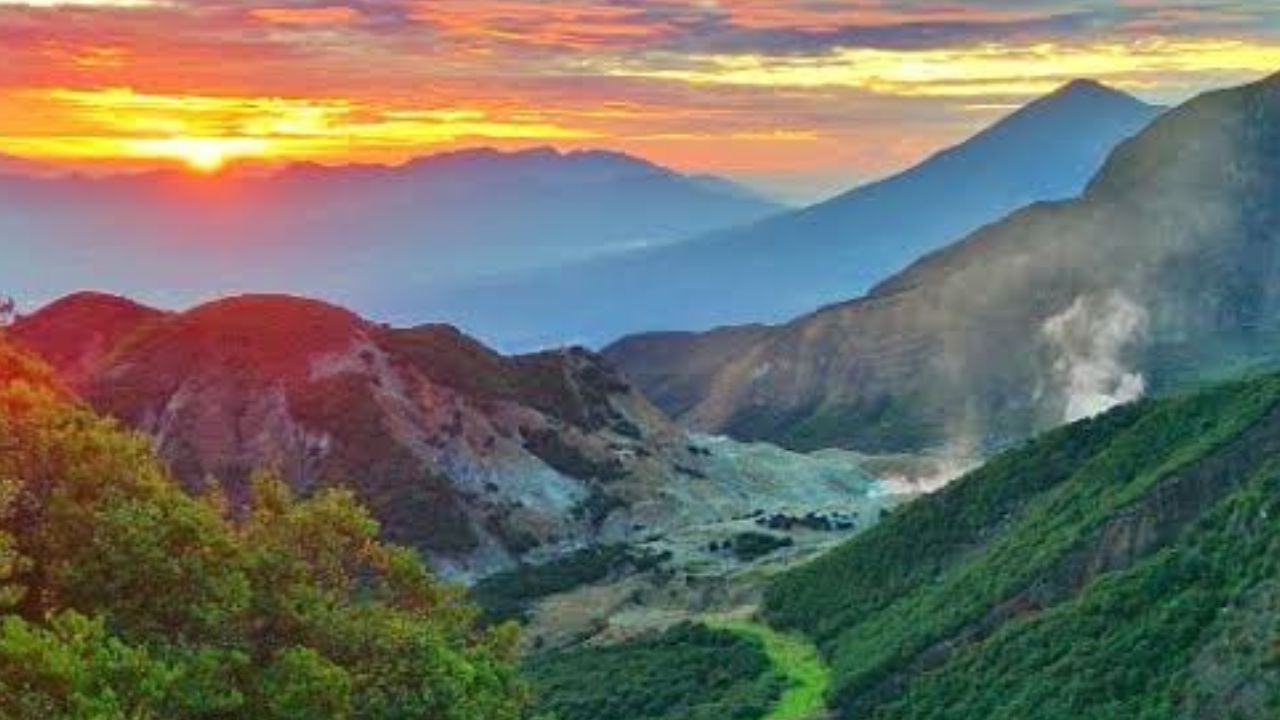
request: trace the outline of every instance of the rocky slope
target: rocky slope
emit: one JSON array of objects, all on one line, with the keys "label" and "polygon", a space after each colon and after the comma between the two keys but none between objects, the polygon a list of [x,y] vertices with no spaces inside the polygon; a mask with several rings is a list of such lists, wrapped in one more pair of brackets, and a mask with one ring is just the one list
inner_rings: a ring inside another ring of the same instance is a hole
[{"label": "rocky slope", "polygon": [[[1117,149],[1078,200],[1032,205],[920,261],[858,300],[833,306],[766,331],[752,329],[745,345],[738,334],[635,336],[605,352],[657,402],[697,429],[776,440],[798,449],[834,445],[879,450],[949,445],[981,451],[1154,391],[1178,387],[1280,356],[1280,262],[1276,196],[1280,193],[1280,76],[1240,88],[1206,94],[1162,116],[1146,130]],[[711,373],[696,358],[729,355],[734,359]],[[722,350],[723,337],[733,338],[731,352]]]},{"label": "rocky slope", "polygon": [[734,453],[686,435],[592,353],[574,349],[515,357],[500,356],[448,326],[390,329],[328,304],[284,296],[243,296],[210,303],[182,313],[162,314],[110,296],[84,294],[65,299],[18,322],[12,336],[50,360],[93,407],[153,435],[164,457],[193,491],[217,484],[235,503],[244,500],[247,481],[256,468],[276,466],[299,492],[334,484],[352,488],[377,516],[389,538],[421,548],[441,570],[461,576],[479,576],[521,561],[545,560],[588,544],[626,542],[694,523],[719,521],[758,509],[814,504],[871,491],[874,482],[849,463],[796,457],[787,465],[820,468],[792,484],[759,470],[759,456],[736,462]]},{"label": "rocky slope", "polygon": [[521,348],[571,340],[597,346],[629,333],[652,329],[701,330],[730,323],[782,321],[829,303],[856,296],[924,254],[1032,202],[1075,197],[1117,144],[1145,127],[1162,110],[1094,82],[1078,81],[1027,105],[969,139],[887,179],[862,186],[817,205],[676,244],[642,249],[466,290],[438,305],[445,315],[492,341]]}]

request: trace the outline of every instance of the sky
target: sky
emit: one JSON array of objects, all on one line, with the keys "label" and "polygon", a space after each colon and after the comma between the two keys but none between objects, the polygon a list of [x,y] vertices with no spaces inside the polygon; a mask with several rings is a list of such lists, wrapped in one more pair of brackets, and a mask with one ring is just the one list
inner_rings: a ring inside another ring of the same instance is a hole
[{"label": "sky", "polygon": [[608,148],[634,153],[678,169],[731,176],[800,198],[886,174],[976,131],[1011,109],[1075,77],[1095,78],[1154,102],[1176,103],[1204,89],[1251,80],[1280,70],[1280,2],[1120,0],[901,0],[302,0],[0,0],[0,153],[61,168],[116,171],[175,164],[210,173],[234,162],[256,165],[296,161],[397,163],[419,155],[471,146]]}]

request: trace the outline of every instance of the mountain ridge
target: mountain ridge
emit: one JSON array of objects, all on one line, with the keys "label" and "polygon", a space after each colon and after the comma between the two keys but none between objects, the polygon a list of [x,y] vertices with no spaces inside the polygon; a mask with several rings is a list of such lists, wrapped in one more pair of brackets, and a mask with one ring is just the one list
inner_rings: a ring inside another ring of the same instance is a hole
[{"label": "mountain ridge", "polygon": [[[764,508],[827,507],[827,503],[870,503],[874,480],[849,458],[821,459],[693,437],[674,425],[596,354],[578,347],[518,356],[503,356],[448,325],[401,328],[375,323],[330,303],[281,294],[230,296],[170,314],[103,293],[79,293],[19,319],[6,338],[48,360],[80,399],[97,411],[149,436],[184,488],[197,494],[216,487],[233,507],[246,502],[254,472],[271,467],[302,497],[332,486],[350,489],[382,525],[385,537],[420,550],[442,574],[471,581],[517,566],[552,561],[587,548],[645,541],[694,526],[729,522]],[[788,482],[782,482],[771,467],[788,467]]]},{"label": "mountain ridge", "polygon": [[[1115,144],[1148,124],[1163,110],[1096,83],[1076,82],[1028,104],[952,148],[939,151],[909,169],[816,204],[669,245],[624,252],[561,269],[515,277],[446,295],[434,305],[440,312],[502,347],[524,348],[569,341],[598,346],[631,332],[653,329],[698,330],[747,322],[781,322],[818,307],[859,294],[921,255],[1033,201],[1069,198],[1079,193]],[[496,296],[520,298],[513,306],[491,300]]]},{"label": "mountain ridge", "polygon": [[297,165],[267,175],[232,171],[212,177],[174,170],[104,177],[77,175],[49,179],[0,176],[0,233],[10,239],[9,252],[45,269],[36,275],[17,265],[0,266],[0,283],[16,297],[42,302],[88,287],[99,287],[166,308],[182,307],[209,297],[264,290],[319,297],[401,324],[439,319],[421,300],[428,294],[478,281],[489,274],[543,268],[648,242],[664,242],[771,214],[783,206],[726,181],[713,183],[616,152],[566,152],[545,148],[519,152],[477,150],[422,158],[399,167]]},{"label": "mountain ridge", "polygon": [[[627,357],[645,347],[645,337],[633,338],[604,352],[661,406],[675,410],[694,427],[807,448],[831,444],[885,450],[951,445],[991,449],[1076,416],[1083,408],[1128,400],[1141,392],[1185,386],[1227,368],[1275,357],[1274,329],[1267,320],[1274,261],[1267,198],[1280,177],[1267,129],[1280,125],[1280,82],[1275,77],[1239,88],[1205,94],[1165,114],[1140,134],[1117,147],[1080,199],[1034,204],[924,257],[862,298],[829,306],[771,330],[710,378],[679,367],[683,357],[713,352],[714,336],[656,337],[644,357],[671,357],[669,365],[639,367]],[[681,388],[681,397],[670,397],[669,387]]]}]

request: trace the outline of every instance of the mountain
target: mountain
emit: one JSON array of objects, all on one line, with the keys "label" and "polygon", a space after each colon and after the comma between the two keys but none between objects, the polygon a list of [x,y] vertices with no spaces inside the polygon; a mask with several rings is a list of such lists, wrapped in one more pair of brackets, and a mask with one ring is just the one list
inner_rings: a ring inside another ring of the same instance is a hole
[{"label": "mountain", "polygon": [[745,438],[768,438],[798,449],[834,445],[880,450],[948,446],[984,451],[1152,392],[1164,392],[1280,357],[1280,252],[1276,198],[1280,193],[1280,75],[1244,87],[1208,93],[1162,116],[1138,136],[1118,146],[1078,200],[1035,204],[926,257],[860,299],[831,306],[783,325],[750,331],[750,344],[733,341],[732,359],[712,372],[687,358],[715,357],[728,333],[643,336],[627,339],[605,353],[653,399],[692,426]]},{"label": "mountain", "polygon": [[61,397],[65,391],[58,381],[53,371],[47,365],[21,345],[10,340],[5,333],[0,332],[0,385],[6,386],[17,383],[23,383],[38,389],[53,392]]},{"label": "mountain", "polygon": [[666,242],[771,215],[781,208],[732,184],[683,175],[631,156],[599,151],[566,152],[538,149],[510,153],[481,149],[425,157],[398,167],[294,165],[267,176],[230,172],[208,178],[178,171],[125,176],[42,179],[0,176],[0,229],[8,256],[24,260],[0,268],[0,288],[17,297],[45,301],[85,287],[102,288],[165,307],[178,307],[225,294],[263,289],[324,297],[382,319],[429,320],[423,297],[497,273],[527,271],[644,244]]},{"label": "mountain", "polygon": [[1076,196],[1116,144],[1148,125],[1162,110],[1094,82],[1077,81],[1027,105],[972,138],[890,178],[858,188],[820,204],[684,242],[591,259],[574,266],[497,280],[428,300],[432,309],[503,347],[533,347],[570,341],[598,345],[630,333],[651,329],[700,330],[732,323],[782,321],[829,303],[858,295],[919,257],[1028,203]]},{"label": "mountain", "polygon": [[167,314],[124,298],[93,292],[82,292],[62,298],[27,317],[20,318],[10,332],[12,339],[20,345],[39,349],[44,359],[60,377],[74,387],[80,387],[90,379],[96,369],[116,347],[145,324],[165,318]]},{"label": "mountain", "polygon": [[60,174],[55,168],[38,162],[8,155],[0,154],[0,175],[7,175],[31,177],[53,177]]},{"label": "mountain", "polygon": [[1134,718],[1272,718],[1280,714],[1280,668],[1276,662],[1277,627],[1280,622],[1280,485],[1274,460],[1280,450],[1280,376],[1268,375],[1187,395],[1140,402],[1052,432],[998,457],[936,494],[918,499],[832,553],[776,579],[767,592],[762,615],[776,629],[800,633],[816,644],[832,672],[828,702],[838,718],[1043,720]]},{"label": "mountain", "polygon": [[[80,292],[19,320],[7,337],[49,361],[67,385],[96,410],[155,437],[157,449],[188,489],[200,492],[215,483],[233,504],[244,503],[253,471],[274,466],[303,495],[332,484],[352,489],[381,523],[387,538],[420,549],[439,571],[466,580],[524,563],[546,561],[592,546],[663,537],[670,529],[743,517],[754,511],[819,507],[858,500],[851,493],[868,491],[875,483],[846,460],[813,459],[769,448],[747,448],[690,437],[652,406],[597,356],[580,348],[505,358],[450,327],[434,325],[400,329],[370,322],[344,309],[312,300],[276,295],[247,295],[218,300],[178,313],[163,313],[114,296]],[[785,478],[769,470],[786,466]]]}]

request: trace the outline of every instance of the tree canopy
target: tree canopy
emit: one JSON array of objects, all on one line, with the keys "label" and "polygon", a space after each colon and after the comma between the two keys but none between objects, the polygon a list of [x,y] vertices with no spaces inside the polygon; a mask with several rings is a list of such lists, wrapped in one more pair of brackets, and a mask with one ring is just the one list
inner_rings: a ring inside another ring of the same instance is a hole
[{"label": "tree canopy", "polygon": [[0,717],[15,719],[192,718],[238,719],[419,718],[434,720],[514,720],[527,716],[529,699],[514,662],[515,636],[509,628],[481,630],[460,591],[437,583],[415,553],[379,543],[377,525],[348,492],[328,489],[301,500],[271,472],[257,475],[249,508],[233,508],[216,494],[193,498],[180,490],[145,440],[67,400],[42,368],[7,346],[0,336]]}]

